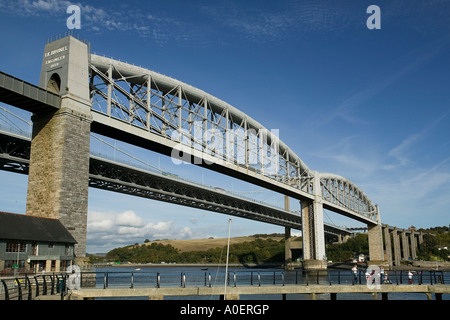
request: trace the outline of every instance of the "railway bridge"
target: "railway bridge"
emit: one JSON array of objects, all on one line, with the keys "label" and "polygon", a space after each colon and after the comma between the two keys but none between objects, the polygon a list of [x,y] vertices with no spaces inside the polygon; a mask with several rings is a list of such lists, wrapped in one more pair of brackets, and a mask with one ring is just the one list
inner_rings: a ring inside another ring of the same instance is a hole
[{"label": "railway bridge", "polygon": [[[90,133],[96,133],[169,156],[175,161],[183,161],[263,187],[299,201],[301,205],[301,215],[295,219],[301,219],[294,225],[286,225],[288,238],[292,227],[302,229],[303,255],[306,269],[326,269],[323,210],[327,209],[363,223],[367,225],[371,260],[375,264],[384,264],[383,233],[379,209],[361,189],[348,179],[334,174],[318,172],[309,168],[296,153],[278,138],[277,132],[270,131],[251,117],[220,99],[188,84],[153,71],[91,53],[89,44],[70,36],[45,44],[39,87],[4,74],[0,75],[0,101],[31,112],[33,125],[28,172],[29,176],[26,213],[30,215],[56,218],[61,220],[77,241],[75,252],[78,257],[85,257],[88,189],[93,180],[90,168],[93,160],[90,156]],[[280,214],[272,219],[286,218],[291,219],[293,215]]]}]

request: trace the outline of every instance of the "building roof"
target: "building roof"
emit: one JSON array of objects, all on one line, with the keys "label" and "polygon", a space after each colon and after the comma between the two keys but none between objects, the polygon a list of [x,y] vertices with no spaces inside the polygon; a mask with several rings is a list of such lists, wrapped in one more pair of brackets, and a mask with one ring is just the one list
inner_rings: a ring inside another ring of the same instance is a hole
[{"label": "building roof", "polygon": [[66,243],[77,243],[74,238],[58,219],[38,217],[21,214],[17,214],[2,212],[0,212],[0,239],[20,240],[27,241],[53,242]]}]

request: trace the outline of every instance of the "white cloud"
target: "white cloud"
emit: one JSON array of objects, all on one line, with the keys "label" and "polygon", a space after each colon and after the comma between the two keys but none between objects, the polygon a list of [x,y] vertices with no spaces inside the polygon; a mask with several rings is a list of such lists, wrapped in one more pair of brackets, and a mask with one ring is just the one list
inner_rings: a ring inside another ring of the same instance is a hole
[{"label": "white cloud", "polygon": [[117,215],[116,220],[116,224],[120,226],[122,226],[137,227],[142,226],[143,222],[142,218],[138,217],[133,211],[129,210]]},{"label": "white cloud", "polygon": [[415,144],[420,143],[420,141],[426,138],[431,132],[441,121],[447,117],[448,113],[446,113],[424,127],[423,129],[416,133],[414,133],[405,138],[399,145],[391,149],[388,154],[391,157],[395,159],[395,163],[383,166],[383,169],[387,170],[391,170],[408,165],[415,163],[411,158],[412,150]]},{"label": "white cloud", "polygon": [[113,248],[136,243],[142,243],[146,238],[151,240],[164,238],[181,239],[192,236],[192,232],[189,227],[177,228],[173,221],[145,222],[143,218],[138,216],[133,210],[127,210],[121,213],[107,212],[89,211],[88,215],[87,232],[87,241],[88,251],[93,250],[95,252],[108,251]]}]

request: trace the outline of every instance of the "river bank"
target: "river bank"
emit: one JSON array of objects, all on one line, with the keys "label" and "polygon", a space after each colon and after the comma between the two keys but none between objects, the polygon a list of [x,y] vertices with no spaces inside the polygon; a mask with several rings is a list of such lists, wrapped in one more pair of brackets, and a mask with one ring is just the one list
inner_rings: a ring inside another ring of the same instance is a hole
[{"label": "river bank", "polygon": [[[113,263],[108,263],[106,264],[97,264],[93,266],[95,268],[112,267],[122,268],[127,267],[141,268],[146,267],[170,268],[171,267],[185,267],[190,268],[192,267],[202,269],[225,267],[225,264],[210,263],[212,264],[196,263],[185,263],[181,264],[173,263],[152,263],[148,264],[130,263],[123,263],[119,264]],[[438,262],[438,263],[430,261],[415,261],[409,264],[403,264],[399,266],[395,266],[389,270],[396,271],[404,271],[409,270],[422,271],[431,270],[450,271],[450,262]],[[249,264],[233,263],[228,266],[234,268],[257,268],[261,269],[268,268],[284,268],[284,263],[262,263],[258,264],[254,263]],[[351,270],[355,263],[345,262],[328,263],[328,269],[333,270]],[[356,263],[359,269],[364,269],[368,267],[367,263]],[[293,265],[295,269],[301,269],[303,264],[297,263]]]},{"label": "river bank", "polygon": [[[438,261],[437,263],[433,261],[413,261],[413,262],[402,264],[398,266],[394,266],[389,270],[396,271],[414,270],[417,271],[435,270],[444,271],[450,271],[450,262]],[[361,269],[367,268],[367,263],[359,263],[341,262],[333,263],[328,265],[328,269],[345,270],[351,270],[355,264]]]}]

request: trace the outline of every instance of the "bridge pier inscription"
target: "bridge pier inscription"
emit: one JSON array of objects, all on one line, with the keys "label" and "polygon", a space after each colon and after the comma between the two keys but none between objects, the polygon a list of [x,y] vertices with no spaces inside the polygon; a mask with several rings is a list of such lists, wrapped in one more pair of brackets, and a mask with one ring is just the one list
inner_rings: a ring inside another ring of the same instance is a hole
[{"label": "bridge pier inscription", "polygon": [[89,54],[88,45],[70,36],[47,44],[45,48],[40,81],[40,87],[61,95],[61,106],[58,111],[44,114],[34,114],[32,118],[33,123],[26,211],[28,215],[53,218],[59,219],[76,240],[75,251],[76,257],[84,257],[86,253],[86,240],[88,197],[89,164],[91,109],[89,93]]}]

